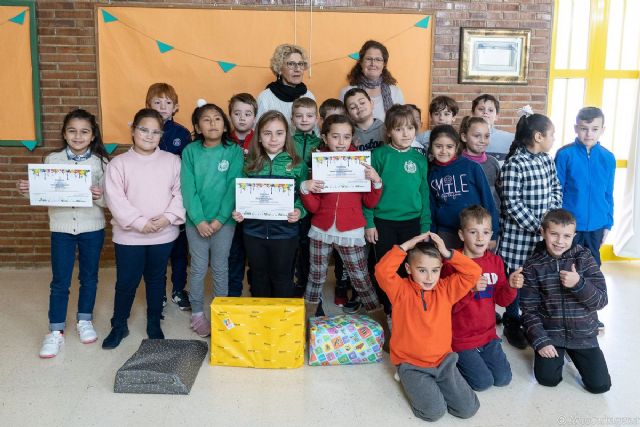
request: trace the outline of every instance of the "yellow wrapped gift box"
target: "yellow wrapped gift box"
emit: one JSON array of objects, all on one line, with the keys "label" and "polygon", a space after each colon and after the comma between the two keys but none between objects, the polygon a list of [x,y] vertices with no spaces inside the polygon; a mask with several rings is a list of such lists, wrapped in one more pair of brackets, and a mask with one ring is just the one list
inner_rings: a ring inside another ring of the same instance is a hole
[{"label": "yellow wrapped gift box", "polygon": [[300,298],[259,298],[237,297],[218,297],[211,303],[211,355],[210,364],[215,365],[262,368],[297,368],[303,365],[305,340],[304,325],[304,301]]}]

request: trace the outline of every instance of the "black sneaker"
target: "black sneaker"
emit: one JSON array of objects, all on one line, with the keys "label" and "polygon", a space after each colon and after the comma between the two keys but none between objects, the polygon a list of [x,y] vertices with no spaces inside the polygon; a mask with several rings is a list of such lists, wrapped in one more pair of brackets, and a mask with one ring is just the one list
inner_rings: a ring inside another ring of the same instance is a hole
[{"label": "black sneaker", "polygon": [[354,314],[361,310],[362,304],[357,296],[355,292],[354,293],[353,291],[352,296],[349,300],[342,308],[343,312],[347,314]]},{"label": "black sneaker", "polygon": [[163,297],[162,307],[165,308],[167,304],[167,299],[166,295],[164,296]]},{"label": "black sneaker", "polygon": [[498,325],[502,323],[502,316],[497,312],[495,312],[495,317],[496,325]]},{"label": "black sneaker", "polygon": [[604,331],[605,327],[604,323],[600,321],[597,322],[597,327],[598,331]]},{"label": "black sneaker", "polygon": [[526,349],[528,345],[523,329],[520,323],[519,319],[514,319],[507,317],[503,317],[504,330],[503,328],[504,335],[509,343],[513,346],[519,349]]},{"label": "black sneaker", "polygon": [[320,302],[318,305],[315,315],[316,317],[320,317],[325,316],[325,312],[324,312],[322,304],[322,300],[320,300]]},{"label": "black sneaker", "polygon": [[188,292],[184,290],[181,291],[173,292],[172,295],[172,301],[177,304],[179,309],[183,311],[191,311],[191,306],[188,295]]}]

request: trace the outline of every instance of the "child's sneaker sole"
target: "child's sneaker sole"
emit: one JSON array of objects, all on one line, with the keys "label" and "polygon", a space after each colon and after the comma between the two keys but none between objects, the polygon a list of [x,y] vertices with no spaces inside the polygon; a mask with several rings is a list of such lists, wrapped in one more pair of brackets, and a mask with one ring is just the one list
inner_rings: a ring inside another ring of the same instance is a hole
[{"label": "child's sneaker sole", "polygon": [[96,342],[98,339],[97,335],[95,338],[88,340],[81,340],[79,341],[83,344],[90,344]]}]

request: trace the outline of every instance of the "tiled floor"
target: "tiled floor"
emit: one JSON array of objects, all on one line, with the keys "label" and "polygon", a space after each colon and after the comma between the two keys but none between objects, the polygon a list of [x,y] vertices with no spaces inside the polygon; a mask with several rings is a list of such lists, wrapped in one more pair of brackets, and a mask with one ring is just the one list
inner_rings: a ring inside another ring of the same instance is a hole
[{"label": "tiled floor", "polygon": [[[212,367],[206,359],[189,396],[113,394],[114,373],[137,348],[144,337],[144,293],[139,291],[129,325],[131,333],[116,350],[104,351],[99,345],[109,330],[115,269],[103,269],[100,273],[101,282],[95,312],[95,324],[101,340],[91,345],[80,344],[73,327],[68,327],[66,342],[61,353],[55,359],[41,360],[37,355],[47,324],[49,270],[40,269],[22,271],[0,270],[2,297],[0,301],[0,426],[167,426],[188,425],[211,426],[417,426],[425,423],[413,416],[400,387],[393,379],[394,368],[387,359],[382,364],[338,367],[305,367],[293,370],[264,370]],[[592,395],[583,391],[572,365],[565,367],[565,379],[558,387],[551,389],[537,385],[532,376],[532,350],[519,351],[504,345],[515,377],[509,386],[478,393],[482,408],[471,420],[459,420],[447,414],[437,425],[494,426],[614,425],[640,425],[640,399],[637,386],[640,375],[640,335],[637,330],[640,320],[640,282],[640,263],[605,264],[604,270],[609,288],[609,305],[599,315],[606,325],[606,332],[600,336],[600,343],[607,359],[613,383],[611,391],[603,395]],[[189,313],[180,311],[169,302],[163,326],[167,338],[198,338],[189,328]],[[68,321],[73,326],[78,288],[73,284]]]}]

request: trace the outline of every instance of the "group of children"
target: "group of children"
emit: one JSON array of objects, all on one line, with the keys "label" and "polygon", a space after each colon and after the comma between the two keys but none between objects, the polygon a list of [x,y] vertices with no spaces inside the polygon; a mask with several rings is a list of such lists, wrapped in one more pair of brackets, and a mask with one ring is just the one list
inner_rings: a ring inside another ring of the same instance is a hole
[{"label": "group of children", "polygon": [[[217,105],[201,101],[192,115],[193,134],[172,120],[178,108],[178,96],[170,85],[160,83],[150,86],[145,107],[136,114],[131,127],[132,149],[109,160],[94,116],[80,109],[66,115],[62,128],[63,149],[46,157],[45,163],[91,164],[93,208],[50,208],[52,278],[49,314],[50,330],[39,353],[42,358],[55,357],[63,343],[69,289],[77,247],[80,273],[77,331],[83,344],[97,341],[92,316],[105,223],[103,206],[111,210],[117,273],[111,330],[101,347],[115,349],[128,334],[127,321],[140,279],[145,278],[148,338],[164,338],[160,323],[165,300],[167,263],[171,260],[173,289],[171,299],[182,309],[191,311],[191,328],[202,337],[210,335],[204,278],[211,267],[215,296],[241,296],[247,259],[250,293],[257,297],[304,297],[307,316],[321,314],[322,291],[332,250],[336,266],[336,301],[351,313],[363,307],[385,329],[385,344],[416,417],[435,421],[447,411],[459,417],[471,417],[480,406],[474,391],[509,384],[512,373],[496,332],[495,304],[507,307],[504,317],[505,337],[516,347],[525,348],[528,341],[536,352],[534,372],[540,384],[555,385],[560,381],[565,351],[580,371],[586,389],[597,394],[611,387],[606,363],[597,343],[597,310],[607,304],[606,289],[597,252],[613,222],[612,186],[616,159],[597,142],[604,129],[604,114],[593,106],[579,111],[576,124],[577,140],[559,151],[554,162],[548,154],[554,142],[554,126],[546,116],[527,112],[519,119],[515,135],[494,129],[500,102],[487,93],[473,100],[472,116],[463,119],[458,130],[453,126],[458,110],[456,101],[446,96],[435,97],[428,108],[432,129],[421,134],[421,112],[415,105],[394,105],[386,111],[384,122],[373,116],[374,104],[365,89],[351,88],[342,100],[328,99],[318,108],[314,100],[303,97],[293,101],[290,118],[275,110],[263,113],[256,124],[257,102],[249,93],[236,94],[229,102],[228,115]],[[236,177],[294,179],[295,205],[286,220],[246,219],[234,209]],[[363,193],[322,193],[324,182],[310,179],[312,151],[371,151],[371,164],[363,166],[372,191]],[[185,291],[188,252],[190,256],[189,293]],[[20,181],[17,188],[28,195],[28,181]],[[351,301],[347,301],[346,282],[353,288]],[[388,329],[387,314],[392,316],[393,334]]]}]

